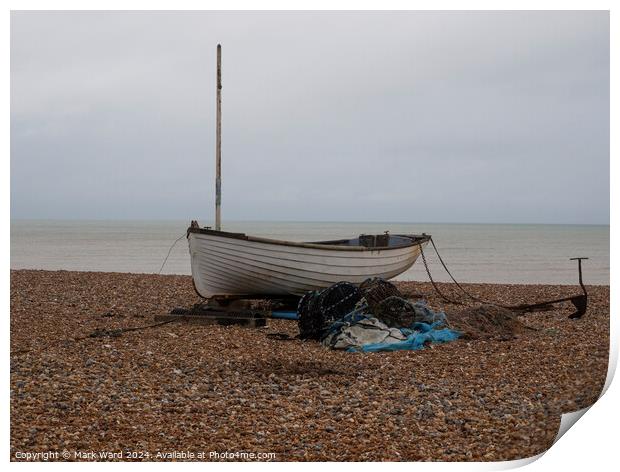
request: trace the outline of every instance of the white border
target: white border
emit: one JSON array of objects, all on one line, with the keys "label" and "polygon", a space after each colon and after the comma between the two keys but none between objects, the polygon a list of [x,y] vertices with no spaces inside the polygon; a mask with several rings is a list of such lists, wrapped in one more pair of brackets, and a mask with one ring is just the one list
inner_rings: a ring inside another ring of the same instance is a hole
[{"label": "white border", "polygon": [[[188,10],[246,10],[264,9],[268,10],[355,9],[380,10],[442,10],[446,9],[463,10],[610,10],[611,30],[611,144],[610,176],[618,177],[616,157],[617,150],[617,94],[613,85],[618,83],[618,34],[620,9],[611,1],[540,0],[506,1],[460,1],[438,0],[433,2],[416,0],[388,0],[377,2],[361,0],[354,2],[335,0],[300,1],[293,3],[282,1],[270,1],[256,2],[235,0],[225,1],[184,0],[172,1],[155,0],[149,1],[127,0],[90,1],[87,6],[83,1],[54,1],[7,1],[3,19],[2,59],[5,64],[5,73],[2,77],[3,90],[2,101],[2,122],[4,131],[2,169],[0,180],[3,201],[2,210],[3,221],[10,227],[10,110],[9,68],[10,64],[10,10],[47,10],[51,9],[100,10],[110,9],[123,10],[139,9]],[[606,469],[608,464],[616,463],[616,430],[620,394],[616,382],[580,421],[580,425],[561,438],[546,454],[530,465],[531,470],[546,470],[551,467],[563,470]],[[494,470],[520,466],[533,461],[526,460],[507,463],[463,463],[453,464],[441,463],[391,464],[392,468],[440,469],[453,468],[464,470]],[[2,340],[7,360],[9,356],[9,284],[10,250],[6,250],[1,257],[4,263],[2,301],[6,308],[4,322],[6,336]],[[615,308],[615,266],[618,258],[614,243],[614,227],[617,222],[617,208],[612,205],[610,235],[612,320],[617,316]],[[607,383],[609,387],[617,362],[618,334],[617,323],[612,321],[612,328],[609,373]],[[9,459],[9,423],[8,408],[2,408],[2,444],[5,461]],[[7,395],[9,388],[8,360],[3,363],[2,384]],[[292,466],[288,464],[263,464],[251,464],[258,469],[271,470]],[[135,467],[132,463],[114,464],[98,463],[91,467]],[[10,463],[11,467],[20,468],[38,467],[40,464]],[[70,464],[46,464],[42,467],[54,469],[74,466]],[[4,247],[10,248],[10,231],[3,231]],[[618,193],[612,184],[610,190],[611,201],[618,201]],[[366,469],[375,468],[376,464],[356,464],[356,468]],[[216,469],[230,467],[230,464],[211,464],[207,467]],[[304,463],[293,466],[303,468],[314,467],[314,463]],[[184,467],[205,467],[205,464],[183,464]],[[147,465],[156,468],[167,467],[168,463]],[[343,466],[326,464],[329,468]]]}]

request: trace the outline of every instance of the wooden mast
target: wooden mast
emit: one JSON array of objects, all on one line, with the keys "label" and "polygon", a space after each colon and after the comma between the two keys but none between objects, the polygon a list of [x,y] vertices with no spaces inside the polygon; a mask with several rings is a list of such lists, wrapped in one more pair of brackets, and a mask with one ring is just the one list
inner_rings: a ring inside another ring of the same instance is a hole
[{"label": "wooden mast", "polygon": [[221,74],[221,45],[217,44],[217,69],[216,92],[216,204],[215,227],[217,231],[221,231],[221,91],[222,87]]}]

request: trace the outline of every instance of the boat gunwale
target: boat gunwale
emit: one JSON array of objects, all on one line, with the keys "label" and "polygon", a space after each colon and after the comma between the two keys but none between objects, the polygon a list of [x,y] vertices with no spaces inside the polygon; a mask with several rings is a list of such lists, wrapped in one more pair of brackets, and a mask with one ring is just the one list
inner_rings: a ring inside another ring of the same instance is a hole
[{"label": "boat gunwale", "polygon": [[213,236],[277,245],[283,246],[296,247],[327,250],[332,251],[352,251],[356,252],[377,251],[384,251],[397,249],[401,249],[418,245],[429,241],[431,236],[426,234],[418,235],[413,234],[409,235],[395,234],[394,236],[406,238],[410,240],[408,243],[391,246],[377,246],[373,247],[359,246],[349,246],[334,244],[329,244],[347,241],[351,239],[343,239],[314,242],[296,242],[266,238],[246,235],[245,233],[236,233],[189,226],[187,230],[187,238],[190,233],[205,234]]}]

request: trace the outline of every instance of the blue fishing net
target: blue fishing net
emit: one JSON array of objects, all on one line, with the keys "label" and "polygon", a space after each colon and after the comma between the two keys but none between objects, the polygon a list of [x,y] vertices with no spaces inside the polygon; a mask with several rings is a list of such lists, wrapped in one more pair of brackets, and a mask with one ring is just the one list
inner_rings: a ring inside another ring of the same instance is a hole
[{"label": "blue fishing net", "polygon": [[462,334],[458,331],[445,327],[444,323],[440,321],[431,324],[419,322],[413,324],[411,329],[401,328],[401,332],[407,335],[407,339],[399,342],[385,343],[376,343],[366,344],[356,348],[352,346],[346,350],[349,352],[370,352],[387,351],[410,350],[416,350],[423,349],[424,345],[428,343],[443,343],[455,340]]},{"label": "blue fishing net", "polygon": [[368,352],[422,349],[427,343],[440,343],[452,341],[458,338],[461,333],[449,328],[445,313],[432,311],[424,301],[413,302],[405,298],[394,285],[380,278],[365,280],[359,287],[347,282],[340,282],[320,291],[308,292],[299,302],[297,313],[301,339],[319,339],[324,346],[339,350]]},{"label": "blue fishing net", "polygon": [[[349,352],[376,352],[383,351],[416,350],[422,349],[427,343],[443,343],[455,340],[460,336],[460,332],[447,327],[447,321],[445,313],[432,311],[423,300],[409,305],[415,311],[417,319],[424,320],[411,323],[409,326],[398,327],[399,331],[404,339],[398,341],[394,336],[394,330],[370,313],[367,313],[368,307],[362,303],[355,310],[336,321],[325,331],[322,338],[324,345],[334,348],[343,348]],[[375,332],[382,331],[386,333],[387,342],[372,342],[366,343],[362,342],[364,337],[359,335],[361,329],[368,329]]]}]

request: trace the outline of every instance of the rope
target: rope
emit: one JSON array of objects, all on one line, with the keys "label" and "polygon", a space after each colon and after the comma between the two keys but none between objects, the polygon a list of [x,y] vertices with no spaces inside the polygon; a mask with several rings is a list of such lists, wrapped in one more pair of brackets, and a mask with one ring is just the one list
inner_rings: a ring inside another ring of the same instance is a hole
[{"label": "rope", "polygon": [[171,252],[174,247],[182,238],[187,236],[187,232],[184,232],[180,237],[176,239],[172,245],[171,245],[165,258],[159,270],[158,275],[161,274],[165,264],[170,256]]},{"label": "rope", "polygon": [[[504,308],[509,310],[522,309],[531,305],[505,305],[495,302],[482,299],[473,295],[460,285],[458,281],[454,277],[451,273],[441,256],[431,236],[430,241],[441,264],[446,272],[457,287],[470,299],[479,303],[492,305],[497,307]],[[457,302],[457,304],[465,304],[461,302]]]},{"label": "rope", "polygon": [[[524,307],[527,305],[513,306],[505,305],[482,299],[473,295],[460,285],[459,283],[451,273],[440,254],[431,236],[430,241],[437,256],[443,268],[457,287],[470,299],[479,303],[492,305],[510,310],[519,309]],[[421,243],[420,245],[420,249],[425,268],[431,282],[435,290],[440,296],[441,298],[450,303],[460,305],[464,305],[465,303],[451,299],[442,293],[432,278],[423,250]]]},{"label": "rope", "polygon": [[[491,305],[513,311],[528,311],[528,310],[560,302],[569,301],[573,302],[574,298],[578,298],[581,296],[573,297],[568,297],[530,304],[508,305],[482,299],[473,295],[460,285],[458,281],[454,277],[443,260],[431,236],[430,241],[441,264],[446,272],[457,287],[470,299],[479,303]],[[421,242],[419,246],[426,271],[433,287],[440,297],[446,301],[453,304],[464,305],[463,302],[451,299],[442,293],[432,278],[424,253]]]},{"label": "rope", "polygon": [[[73,341],[74,342],[101,337],[116,337],[122,335],[123,333],[148,329],[157,327],[178,321],[179,320],[173,319],[152,324],[140,326],[107,330],[104,329],[100,330],[97,329],[88,335],[53,341],[49,344],[40,348],[43,352],[55,345]],[[22,349],[9,352],[11,356],[18,355],[34,351],[38,349],[36,346],[28,349]]]},{"label": "rope", "polygon": [[111,329],[112,330],[102,329],[96,329],[87,336],[83,337],[74,338],[75,341],[89,338],[106,337],[117,337],[123,334],[123,333],[142,330],[156,327],[171,323],[178,320],[172,319],[148,325],[125,328]]}]

